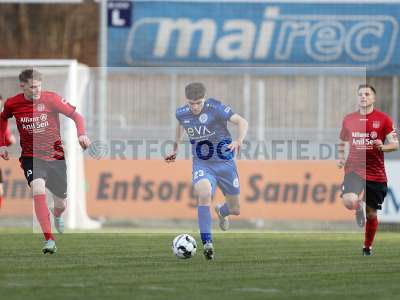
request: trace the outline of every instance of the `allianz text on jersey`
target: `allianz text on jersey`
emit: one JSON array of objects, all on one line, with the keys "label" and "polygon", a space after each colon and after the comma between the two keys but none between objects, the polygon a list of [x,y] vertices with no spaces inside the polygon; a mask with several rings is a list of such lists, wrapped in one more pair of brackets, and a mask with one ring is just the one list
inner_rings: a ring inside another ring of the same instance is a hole
[{"label": "allianz text on jersey", "polygon": [[380,69],[386,67],[394,58],[396,48],[399,16],[391,15],[388,10],[377,11],[372,4],[368,6],[312,5],[306,10],[303,6],[296,8],[294,4],[270,4],[260,3],[249,6],[242,4],[243,8],[231,6],[226,7],[222,4],[210,3],[206,13],[195,5],[190,10],[175,3],[175,9],[155,10],[155,16],[134,16],[135,21],[129,32],[125,50],[125,61],[132,66],[138,63],[183,63],[230,64],[243,63],[249,65],[336,65],[363,66],[367,64],[370,69]]}]

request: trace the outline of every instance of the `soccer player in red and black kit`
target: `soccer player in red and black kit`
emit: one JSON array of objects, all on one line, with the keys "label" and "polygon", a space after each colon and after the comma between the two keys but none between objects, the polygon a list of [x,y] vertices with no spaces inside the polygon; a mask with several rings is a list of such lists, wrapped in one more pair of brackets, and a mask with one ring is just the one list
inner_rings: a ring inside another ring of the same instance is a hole
[{"label": "soccer player in red and black kit", "polygon": [[[345,116],[340,134],[339,155],[338,168],[344,167],[345,172],[342,197],[345,207],[351,210],[356,210],[356,221],[361,228],[365,225],[365,236],[363,250],[363,255],[368,256],[372,255],[372,245],[378,226],[377,212],[381,207],[387,192],[387,180],[384,163],[384,152],[390,152],[399,149],[399,144],[391,118],[386,114],[374,108],[374,104],[376,100],[376,92],[373,86],[366,84],[358,86],[359,110]],[[344,157],[345,143],[349,143],[349,154],[346,161]],[[364,208],[366,202],[366,223]]]},{"label": "soccer player in red and black kit", "polygon": [[66,166],[60,134],[59,112],[75,122],[79,144],[85,150],[91,143],[85,132],[84,121],[81,115],[75,111],[75,107],[55,93],[41,90],[42,76],[37,70],[29,69],[20,72],[19,79],[22,93],[10,98],[5,102],[3,111],[0,116],[0,156],[4,159],[8,160],[8,154],[4,139],[8,118],[15,117],[20,137],[20,143],[22,150],[20,161],[33,196],[35,213],[46,241],[42,253],[55,253],[57,249],[54,236],[51,230],[50,214],[46,202],[46,187],[52,192],[54,200],[54,207],[52,211],[56,228],[58,232],[62,233],[64,229],[62,214],[66,208],[67,188]]},{"label": "soccer player in red and black kit", "polygon": [[[5,145],[8,146],[15,144],[16,140],[14,136],[15,135],[12,135],[10,130],[8,126],[5,131]],[[2,171],[0,167],[0,209],[1,209],[3,201],[3,180]],[[0,93],[0,111],[1,113],[2,103],[2,96]]]}]

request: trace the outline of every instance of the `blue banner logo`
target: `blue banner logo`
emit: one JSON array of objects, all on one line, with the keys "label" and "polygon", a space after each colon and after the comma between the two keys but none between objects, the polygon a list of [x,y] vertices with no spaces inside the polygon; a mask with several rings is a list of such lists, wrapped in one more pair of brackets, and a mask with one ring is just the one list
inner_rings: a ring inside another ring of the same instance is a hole
[{"label": "blue banner logo", "polygon": [[216,2],[205,3],[159,2],[137,2],[132,7],[133,25],[122,32],[110,29],[108,41],[118,48],[110,49],[109,56],[109,64],[113,66],[168,65],[199,65],[294,66],[367,66],[369,71],[392,73],[399,73],[399,43],[398,39],[400,6],[392,5],[381,6],[370,4],[363,5],[317,4],[220,3]]}]

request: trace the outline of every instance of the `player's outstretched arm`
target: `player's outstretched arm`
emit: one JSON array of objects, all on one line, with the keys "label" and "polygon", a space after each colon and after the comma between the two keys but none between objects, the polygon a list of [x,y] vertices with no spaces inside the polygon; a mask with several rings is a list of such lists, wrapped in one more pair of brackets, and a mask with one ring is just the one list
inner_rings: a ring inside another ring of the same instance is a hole
[{"label": "player's outstretched arm", "polygon": [[174,147],[171,153],[167,154],[164,159],[167,163],[175,162],[178,152],[178,146],[180,142],[182,137],[183,129],[179,122],[178,121],[176,128],[175,134],[175,138]]},{"label": "player's outstretched arm", "polygon": [[83,117],[76,111],[74,106],[73,106],[64,99],[59,96],[60,95],[53,94],[53,99],[52,103],[54,110],[60,113],[73,120],[77,129],[77,134],[79,143],[83,150],[87,149],[90,145],[90,139],[86,136],[85,127],[85,123]]},{"label": "player's outstretched arm", "polygon": [[83,118],[79,113],[75,111],[72,115],[69,116],[75,123],[77,130],[77,134],[79,143],[83,150],[85,150],[89,147],[91,143],[89,138],[86,134],[85,129],[85,123]]},{"label": "player's outstretched arm", "polygon": [[232,123],[238,126],[238,136],[236,140],[231,143],[228,147],[231,151],[235,150],[239,151],[242,144],[247,134],[248,130],[248,124],[247,120],[242,117],[238,114],[233,114],[229,120]]}]

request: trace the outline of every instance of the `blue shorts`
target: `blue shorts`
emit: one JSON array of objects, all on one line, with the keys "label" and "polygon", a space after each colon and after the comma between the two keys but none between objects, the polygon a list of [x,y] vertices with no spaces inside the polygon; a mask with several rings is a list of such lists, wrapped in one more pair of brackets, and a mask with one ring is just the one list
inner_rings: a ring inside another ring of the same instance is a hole
[{"label": "blue shorts", "polygon": [[234,160],[220,161],[212,161],[194,160],[193,163],[192,180],[192,184],[195,185],[199,181],[203,179],[208,179],[211,184],[212,188],[212,195],[214,196],[217,186],[221,189],[224,195],[240,195],[240,184],[236,164]]}]

